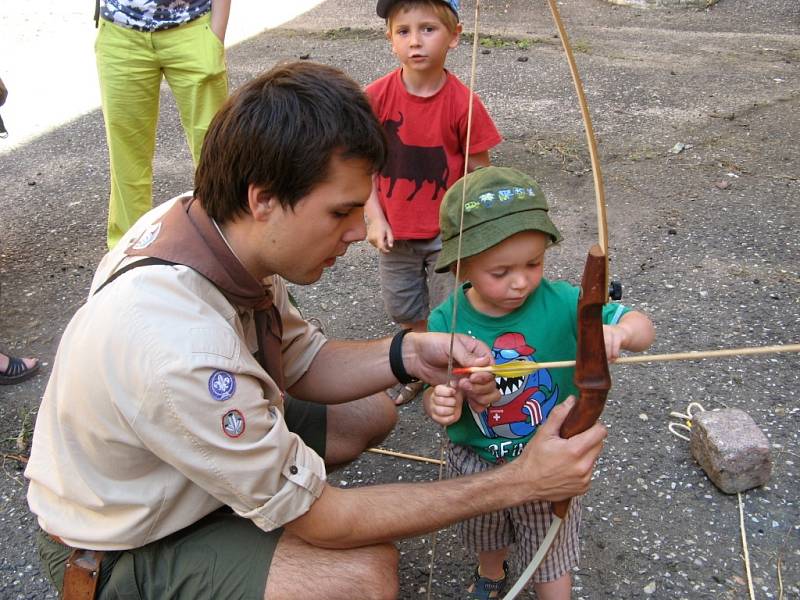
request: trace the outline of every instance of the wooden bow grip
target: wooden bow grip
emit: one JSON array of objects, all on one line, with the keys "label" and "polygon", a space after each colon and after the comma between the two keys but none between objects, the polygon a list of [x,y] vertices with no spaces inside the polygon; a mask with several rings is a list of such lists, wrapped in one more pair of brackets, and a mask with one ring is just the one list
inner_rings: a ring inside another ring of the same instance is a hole
[{"label": "wooden bow grip", "polygon": [[[560,435],[564,438],[569,438],[589,429],[598,419],[604,408],[611,382],[605,348],[602,323],[602,312],[606,299],[606,263],[605,256],[599,245],[593,245],[589,252],[584,270],[578,307],[578,329],[576,363],[574,381],[580,392],[575,404],[560,428]],[[562,519],[567,515],[570,499],[553,503],[553,512]]]}]

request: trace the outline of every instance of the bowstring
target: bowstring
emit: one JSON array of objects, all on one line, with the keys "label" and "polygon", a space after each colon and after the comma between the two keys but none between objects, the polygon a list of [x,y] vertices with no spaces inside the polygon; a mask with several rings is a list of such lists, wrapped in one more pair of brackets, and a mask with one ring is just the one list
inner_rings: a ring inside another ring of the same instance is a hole
[{"label": "bowstring", "polygon": [[[453,307],[451,320],[447,374],[447,381],[451,382],[452,378],[454,360],[453,353],[456,326],[458,311],[458,294],[461,266],[462,239],[467,187],[466,178],[462,187],[455,277],[453,288]],[[473,40],[471,60],[466,138],[464,153],[465,157],[463,175],[465,179],[469,172],[469,164],[476,74],[477,54],[479,38],[479,30],[480,0],[475,0]],[[431,535],[431,558],[429,566],[429,576],[427,590],[427,600],[431,600],[432,584],[436,551],[437,532],[435,530]],[[439,463],[438,481],[442,481],[444,468],[446,433],[443,425],[440,435]]]}]

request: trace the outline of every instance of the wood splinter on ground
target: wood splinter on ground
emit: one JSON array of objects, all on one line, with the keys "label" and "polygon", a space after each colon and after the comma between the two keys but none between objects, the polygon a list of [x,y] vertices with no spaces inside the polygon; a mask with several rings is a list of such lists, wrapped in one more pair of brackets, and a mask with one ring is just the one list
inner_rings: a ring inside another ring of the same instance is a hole
[{"label": "wood splinter on ground", "polygon": [[2,453],[2,457],[4,461],[8,459],[16,461],[22,464],[27,464],[29,458],[26,456],[15,454],[10,454]]}]

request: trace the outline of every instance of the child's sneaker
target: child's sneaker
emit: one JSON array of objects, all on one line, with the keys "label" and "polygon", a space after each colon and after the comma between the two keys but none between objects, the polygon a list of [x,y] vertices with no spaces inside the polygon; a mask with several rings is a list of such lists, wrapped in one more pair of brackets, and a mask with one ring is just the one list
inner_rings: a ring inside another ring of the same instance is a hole
[{"label": "child's sneaker", "polygon": [[467,592],[466,600],[488,600],[500,598],[505,588],[509,568],[508,563],[504,560],[503,565],[504,576],[496,581],[479,575],[479,567],[476,566],[473,576],[473,581]]},{"label": "child's sneaker", "polygon": [[387,393],[394,402],[397,407],[403,405],[413,400],[420,394],[424,386],[424,382],[419,381],[406,384],[399,384],[387,390]]}]

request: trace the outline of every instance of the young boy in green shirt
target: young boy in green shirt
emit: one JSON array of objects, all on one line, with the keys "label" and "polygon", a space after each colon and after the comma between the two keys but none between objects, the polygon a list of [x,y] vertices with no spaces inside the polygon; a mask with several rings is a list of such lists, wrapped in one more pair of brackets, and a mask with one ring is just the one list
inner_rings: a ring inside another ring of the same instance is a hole
[{"label": "young boy in green shirt", "polygon": [[[493,348],[496,362],[523,361],[542,362],[575,358],[577,342],[577,308],[579,289],[566,281],[550,281],[542,276],[546,249],[562,239],[549,217],[547,204],[539,185],[525,174],[510,168],[484,167],[459,180],[444,196],[440,216],[443,245],[435,270],[453,270],[457,259],[462,199],[464,204],[460,278],[464,283],[456,293],[458,306],[456,332],[471,334]],[[450,440],[447,455],[448,476],[453,477],[484,471],[518,456],[555,405],[578,392],[573,382],[574,369],[542,369],[525,377],[497,378],[499,401],[476,413],[454,388],[442,384],[426,391],[424,402],[427,415],[446,428]],[[523,565],[529,562],[548,530],[552,516],[549,502],[535,502],[462,522],[457,526],[462,543],[479,557],[468,598],[500,598],[505,585],[509,547],[515,544],[517,557]],[[581,503],[575,498],[553,546],[532,580],[540,600],[568,599],[571,594],[570,570],[578,564]],[[608,304],[603,309],[604,335],[608,360],[617,359],[621,349],[636,351],[648,349],[654,338],[654,328],[648,316],[618,304]],[[454,298],[452,294],[429,316],[429,331],[450,332]]]}]

